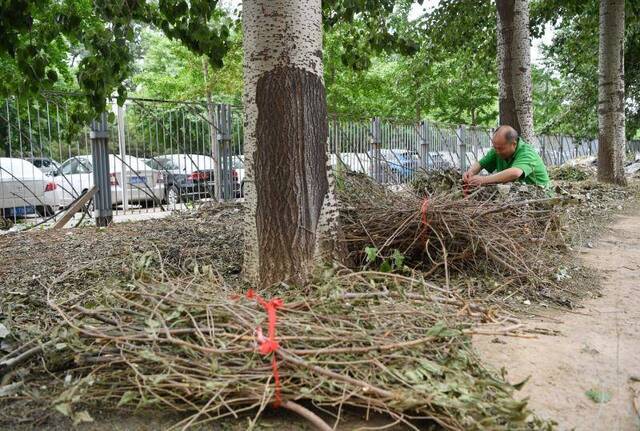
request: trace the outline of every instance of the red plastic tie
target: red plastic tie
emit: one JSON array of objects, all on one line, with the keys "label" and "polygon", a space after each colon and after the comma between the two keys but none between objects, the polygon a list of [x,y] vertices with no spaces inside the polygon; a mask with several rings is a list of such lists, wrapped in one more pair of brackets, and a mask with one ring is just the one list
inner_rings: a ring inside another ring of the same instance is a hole
[{"label": "red plastic tie", "polygon": [[422,224],[423,226],[427,227],[429,223],[428,220],[427,214],[429,206],[429,198],[425,197],[422,204],[421,208],[421,212],[422,218],[421,216]]},{"label": "red plastic tie", "polygon": [[281,396],[281,390],[280,379],[277,360],[275,353],[280,346],[276,338],[276,333],[277,317],[276,310],[285,304],[280,298],[275,298],[267,302],[250,288],[246,295],[248,299],[254,299],[264,308],[267,313],[268,319],[268,337],[264,337],[260,326],[256,330],[256,339],[259,345],[258,351],[261,355],[266,356],[273,353],[272,358],[272,370],[274,378],[275,388],[275,396],[274,407],[279,407],[282,401]]}]

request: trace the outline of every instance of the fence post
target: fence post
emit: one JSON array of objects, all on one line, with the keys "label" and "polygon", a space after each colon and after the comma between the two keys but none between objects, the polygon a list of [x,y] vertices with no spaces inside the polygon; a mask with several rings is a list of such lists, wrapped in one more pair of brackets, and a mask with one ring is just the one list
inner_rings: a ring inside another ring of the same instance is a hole
[{"label": "fence post", "polygon": [[564,162],[564,136],[561,135],[559,138],[559,153],[560,158],[559,165],[562,165]]},{"label": "fence post", "polygon": [[127,167],[125,163],[126,157],[125,125],[124,121],[124,110],[123,106],[119,106],[114,100],[114,108],[116,111],[116,115],[118,134],[118,140],[120,163],[121,170],[120,171],[120,177],[119,181],[122,186],[122,203],[124,212],[128,211],[127,180]]},{"label": "fence post", "polygon": [[546,156],[546,140],[545,135],[540,135],[539,137],[541,152],[541,157],[544,163],[547,164],[548,164],[548,162]]},{"label": "fence post", "polygon": [[429,126],[427,120],[423,120],[420,124],[420,147],[421,165],[421,169],[428,170],[429,165],[428,161],[429,155],[429,143],[428,134]]},{"label": "fence post", "polygon": [[456,132],[456,138],[458,146],[459,158],[459,167],[462,172],[466,171],[466,144],[464,138],[464,127],[460,124]]},{"label": "fence post", "polygon": [[230,146],[231,140],[231,132],[232,128],[231,121],[231,109],[229,105],[225,104],[218,105],[218,134],[217,139],[220,146],[221,158],[221,165],[222,169],[221,176],[221,181],[222,195],[224,200],[231,198],[233,190],[232,186],[231,169],[232,162]]},{"label": "fence post", "polygon": [[381,130],[380,117],[374,117],[371,122],[370,137],[370,150],[372,154],[372,161],[371,165],[373,170],[372,176],[376,182],[382,182],[382,175],[381,152]]},{"label": "fence post", "polygon": [[103,227],[109,225],[112,221],[112,206],[111,187],[109,175],[109,161],[108,140],[109,136],[106,112],[103,112],[99,117],[91,123],[90,130],[90,137],[92,149],[93,181],[95,187],[97,187],[97,191],[94,197],[94,215],[97,226]]},{"label": "fence post", "polygon": [[219,202],[222,201],[221,190],[222,191],[220,177],[221,179],[220,147],[216,135],[216,127],[214,111],[214,106],[211,100],[211,93],[207,92],[207,111],[209,127],[211,151],[212,158],[214,161],[214,190],[215,200]]}]

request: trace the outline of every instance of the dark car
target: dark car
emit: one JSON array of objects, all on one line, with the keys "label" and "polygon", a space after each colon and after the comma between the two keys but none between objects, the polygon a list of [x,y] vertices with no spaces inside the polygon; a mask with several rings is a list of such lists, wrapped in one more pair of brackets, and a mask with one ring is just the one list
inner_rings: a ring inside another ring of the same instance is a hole
[{"label": "dark car", "polygon": [[[173,206],[181,202],[198,200],[208,198],[213,198],[215,194],[214,183],[214,170],[209,168],[208,163],[202,163],[202,167],[198,165],[198,161],[202,156],[195,156],[189,157],[185,155],[186,164],[192,167],[188,169],[178,165],[175,160],[177,155],[162,156],[146,159],[145,163],[151,168],[162,172],[164,176],[165,186],[165,201],[168,205]],[[231,192],[233,197],[237,197],[240,193],[240,186],[236,172],[232,171],[232,188]]]}]

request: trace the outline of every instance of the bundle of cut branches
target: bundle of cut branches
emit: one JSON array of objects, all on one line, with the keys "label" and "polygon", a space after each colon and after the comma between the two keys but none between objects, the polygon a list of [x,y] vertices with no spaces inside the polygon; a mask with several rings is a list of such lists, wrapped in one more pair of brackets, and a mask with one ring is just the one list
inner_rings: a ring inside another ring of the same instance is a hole
[{"label": "bundle of cut branches", "polygon": [[[456,318],[458,309],[437,298],[442,293],[428,284],[395,276],[345,273],[307,290],[289,288],[276,315],[277,343],[275,355],[284,407],[305,412],[296,400],[309,400],[315,407],[337,413],[336,424],[343,404],[385,413],[410,428],[417,429],[417,423],[436,423],[446,429],[460,430],[489,429],[495,430],[540,429],[550,426],[534,417],[523,402],[512,399],[513,386],[483,368],[469,346],[471,329]],[[257,351],[267,335],[267,312],[257,300],[235,294],[218,283],[173,282],[126,284],[75,303],[50,304],[65,321],[26,374],[17,398],[48,397],[57,410],[80,421],[90,419],[86,407],[155,408],[191,414],[175,427],[186,427],[249,411],[259,415],[275,399],[274,371],[271,359]],[[315,417],[318,426],[330,429]],[[415,296],[416,287],[424,292]]]},{"label": "bundle of cut branches", "polygon": [[560,251],[564,244],[559,231],[558,204],[564,201],[564,197],[548,197],[508,201],[475,199],[472,191],[466,199],[452,193],[417,194],[410,191],[392,192],[362,176],[348,175],[339,191],[342,238],[349,252],[348,264],[355,267],[396,260],[393,256],[402,256],[402,263],[425,272],[425,276],[443,274],[448,282],[452,274],[464,274],[491,273],[506,278],[526,296],[548,295],[550,286],[555,286]]}]

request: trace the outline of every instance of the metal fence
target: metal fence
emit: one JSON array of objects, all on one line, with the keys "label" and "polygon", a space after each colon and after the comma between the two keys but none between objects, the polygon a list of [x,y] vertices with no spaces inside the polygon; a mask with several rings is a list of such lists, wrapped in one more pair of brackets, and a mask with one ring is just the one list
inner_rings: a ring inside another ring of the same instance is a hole
[{"label": "metal fence", "polygon": [[[206,201],[239,199],[243,196],[244,173],[243,158],[243,115],[241,107],[222,105],[209,105],[205,102],[185,102],[131,98],[120,108],[114,101],[107,122],[110,195],[113,215],[133,215],[187,208]],[[75,113],[79,100],[71,95],[51,94],[36,100],[23,101],[15,98],[4,99],[0,107],[0,153],[0,216],[13,222],[37,222],[65,209],[94,187],[95,168],[89,128],[78,121]],[[422,170],[454,167],[464,169],[482,157],[491,147],[492,130],[476,127],[443,125],[429,121],[417,123],[394,119],[376,118],[349,118],[338,115],[329,115],[328,157],[333,166],[367,174],[379,182],[395,184],[409,182]],[[534,144],[548,165],[559,165],[573,158],[597,154],[597,141],[576,141],[569,136],[539,136]],[[92,206],[88,205],[83,214],[91,215]],[[221,161],[218,173],[214,161],[216,157]]]}]

